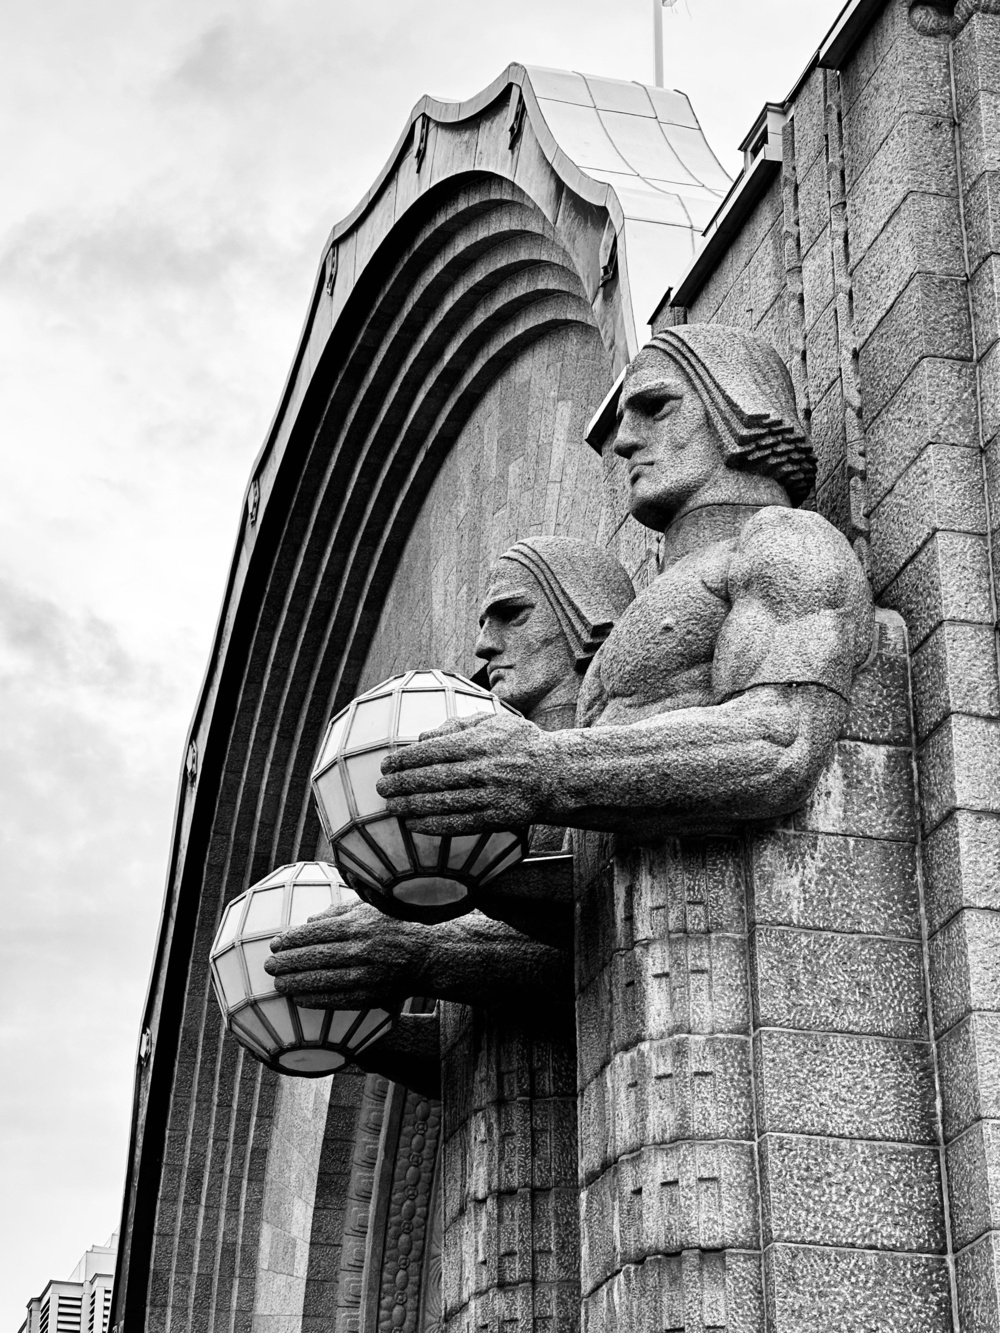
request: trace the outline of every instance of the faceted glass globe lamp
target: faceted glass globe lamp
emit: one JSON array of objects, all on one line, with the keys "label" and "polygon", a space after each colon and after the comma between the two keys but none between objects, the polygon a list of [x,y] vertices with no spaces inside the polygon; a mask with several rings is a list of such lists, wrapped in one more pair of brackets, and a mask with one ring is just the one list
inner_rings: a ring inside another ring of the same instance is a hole
[{"label": "faceted glass globe lamp", "polygon": [[528,854],[528,830],[434,837],[409,831],[403,821],[389,814],[376,788],[385,756],[450,719],[514,710],[461,675],[439,670],[420,670],[392,677],[357,699],[330,721],[312,779],[316,803],[339,871],[362,898],[390,915],[431,924],[447,920],[474,909],[476,889]]},{"label": "faceted glass globe lamp", "polygon": [[273,978],[264,969],[272,938],[281,931],[305,923],[309,917],[336,905],[350,905],[357,900],[333,866],[322,862],[301,862],[279,868],[232,901],[227,907],[211,950],[210,961],[213,986],[229,1031],[259,1060],[278,1073],[312,1077],[326,1076],[345,1065],[357,1052],[387,1032],[395,1020],[395,1009],[348,1010],[307,1008],[276,992]]}]

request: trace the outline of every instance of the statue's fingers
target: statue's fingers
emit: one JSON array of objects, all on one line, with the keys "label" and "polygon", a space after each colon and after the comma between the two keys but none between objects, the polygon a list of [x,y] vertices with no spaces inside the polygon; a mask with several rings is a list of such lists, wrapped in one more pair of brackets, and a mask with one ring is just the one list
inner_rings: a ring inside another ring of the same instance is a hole
[{"label": "statue's fingers", "polygon": [[403,796],[394,797],[387,800],[387,807],[390,813],[407,820],[453,814],[479,815],[486,803],[485,794],[475,788],[451,791],[419,791]]},{"label": "statue's fingers", "polygon": [[365,1010],[375,1008],[386,1008],[389,1003],[383,995],[376,995],[369,991],[345,993],[338,991],[334,993],[320,992],[294,995],[295,1004],[306,1008],[348,1010]]},{"label": "statue's fingers", "polygon": [[440,764],[447,765],[484,757],[494,748],[484,728],[466,727],[446,734],[426,733],[428,739],[421,739],[410,745],[404,745],[386,755],[381,766],[383,774],[391,774]]},{"label": "statue's fingers", "polygon": [[288,951],[312,945],[348,943],[356,932],[351,923],[344,919],[346,914],[339,917],[321,917],[291,928],[274,937],[271,942],[271,949],[273,954],[283,954]]},{"label": "statue's fingers", "polygon": [[418,739],[421,744],[429,739],[449,736],[478,727],[495,715],[490,711],[465,717],[450,719],[437,727],[420,734]]},{"label": "statue's fingers", "polygon": [[314,943],[310,945],[293,947],[273,954],[263,962],[265,969],[271,976],[283,976],[305,972],[321,967],[333,974],[342,970],[347,971],[357,960],[356,955],[345,949],[341,955],[343,959],[343,968],[339,966],[337,947],[326,943]]},{"label": "statue's fingers", "polygon": [[401,771],[395,771],[379,779],[376,785],[377,791],[385,798],[405,796],[415,793],[444,793],[483,786],[489,779],[488,765],[478,760],[449,764],[437,764]]},{"label": "statue's fingers", "polygon": [[324,1003],[332,1007],[345,1008],[354,1007],[350,1000],[359,995],[371,996],[373,989],[370,979],[363,968],[352,967],[340,969],[319,966],[286,975],[280,975],[275,978],[275,986],[279,993],[292,996],[297,1000],[302,995],[321,995],[325,997]]},{"label": "statue's fingers", "polygon": [[407,818],[406,825],[413,832],[441,836],[446,834],[455,835],[466,835],[492,831],[492,826],[486,822],[482,814],[477,812],[472,813],[418,818]]}]

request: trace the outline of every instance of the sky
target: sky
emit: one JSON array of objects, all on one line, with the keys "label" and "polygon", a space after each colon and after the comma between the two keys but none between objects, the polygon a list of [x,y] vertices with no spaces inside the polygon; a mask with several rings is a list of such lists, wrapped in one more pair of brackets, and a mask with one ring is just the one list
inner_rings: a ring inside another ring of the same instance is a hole
[{"label": "sky", "polygon": [[[0,6],[0,419],[5,437],[0,495],[0,903],[0,1175],[7,1204],[0,1212],[0,1329],[17,1330],[27,1301],[117,1226],[124,1174],[136,1039],[163,893],[178,772],[213,633],[252,461],[264,438],[293,354],[325,236],[376,177],[421,94],[461,100],[488,84],[512,60],[652,82],[651,0],[509,0],[489,5],[449,0],[36,0]],[[665,83],[689,93],[713,147],[735,175],[738,144],[765,100],[783,99],[836,16],[842,0],[679,0],[665,12]]]}]

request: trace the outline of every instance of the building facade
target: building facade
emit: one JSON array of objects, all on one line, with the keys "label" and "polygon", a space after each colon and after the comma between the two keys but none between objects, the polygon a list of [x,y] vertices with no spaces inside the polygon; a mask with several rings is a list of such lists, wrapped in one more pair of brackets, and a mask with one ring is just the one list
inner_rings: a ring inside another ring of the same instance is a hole
[{"label": "building facade", "polygon": [[107,1333],[110,1321],[112,1294],[118,1246],[118,1233],[114,1233],[104,1245],[91,1246],[66,1281],[54,1280],[49,1282],[41,1294],[28,1302],[26,1319],[18,1333]]},{"label": "building facade", "polygon": [[[998,1164],[1000,768],[995,541],[998,484],[1000,14],[994,1],[853,0],[783,102],[769,102],[744,143],[744,172],[731,188],[681,94],[516,66],[462,107],[421,101],[380,178],[326,246],[304,332],[270,436],[253,469],[223,614],[182,777],[167,903],[143,1030],[113,1321],[117,1329],[350,1330],[606,1329],[799,1333],[800,1328],[1000,1331]],[[550,534],[598,539],[643,590],[659,571],[659,539],[627,513],[622,460],[613,453],[613,386],[650,331],[712,322],[764,338],[785,360],[819,460],[813,507],[845,535],[867,572],[879,609],[879,642],[828,770],[801,814],[748,843],[605,857],[576,879],[580,911],[631,895],[630,953],[653,969],[626,977],[611,954],[577,938],[579,1048],[556,1048],[522,1023],[496,1027],[456,1005],[442,1013],[442,1101],[356,1071],[312,1083],[274,1077],[226,1038],[209,992],[208,951],[225,903],[279,863],[328,855],[309,797],[309,775],[328,716],[390,673],[425,663],[472,673],[477,610],[490,564],[515,539]],[[702,1017],[728,997],[750,1100],[740,1105]],[[628,1090],[647,1081],[675,1098],[661,1122],[637,1125]],[[655,1226],[635,1200],[657,1198]]]}]

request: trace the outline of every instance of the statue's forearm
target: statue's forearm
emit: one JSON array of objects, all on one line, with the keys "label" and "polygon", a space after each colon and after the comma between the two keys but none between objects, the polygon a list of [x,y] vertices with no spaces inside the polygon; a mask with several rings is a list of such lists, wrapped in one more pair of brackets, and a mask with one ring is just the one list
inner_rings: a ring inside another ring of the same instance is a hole
[{"label": "statue's forearm", "polygon": [[759,690],[718,706],[688,708],[623,725],[548,733],[550,780],[540,817],[552,823],[626,832],[708,816],[741,820],[771,818],[795,808],[805,798],[840,728],[846,706],[839,696],[818,686],[785,687],[779,700]]},{"label": "statue's forearm", "polygon": [[476,912],[434,928],[433,946],[424,971],[426,995],[480,1007],[509,1009],[513,1005],[530,1009],[537,1006],[573,1009],[572,961],[570,953],[526,936],[505,923]]}]

